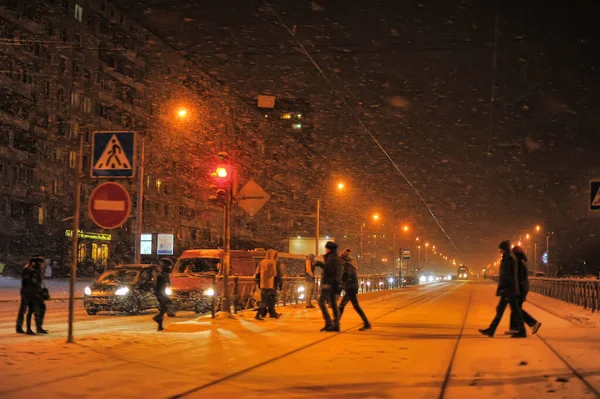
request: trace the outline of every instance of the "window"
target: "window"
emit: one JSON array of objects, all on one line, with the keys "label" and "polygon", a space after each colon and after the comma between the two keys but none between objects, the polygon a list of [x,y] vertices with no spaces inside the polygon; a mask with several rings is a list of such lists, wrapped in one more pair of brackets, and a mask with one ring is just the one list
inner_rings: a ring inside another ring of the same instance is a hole
[{"label": "window", "polygon": [[83,109],[84,113],[89,114],[92,112],[93,104],[91,99],[87,97],[85,97],[84,100],[84,105]]},{"label": "window", "polygon": [[45,82],[44,85],[44,95],[47,97],[49,97],[51,92],[51,83],[49,82]]},{"label": "window", "polygon": [[79,127],[78,122],[72,122],[70,125],[69,133],[71,138],[75,138],[78,137],[79,133]]},{"label": "window", "polygon": [[66,59],[62,57],[60,57],[59,64],[59,74],[63,75],[66,71]]},{"label": "window", "polygon": [[[4,126],[0,126],[0,146],[5,146],[5,147],[9,146],[9,142],[10,134],[8,130],[6,130]],[[1,178],[1,173],[0,176]]]},{"label": "window", "polygon": [[44,224],[46,214],[45,209],[44,207],[38,207],[38,224]]},{"label": "window", "polygon": [[47,24],[47,27],[46,31],[48,35],[50,37],[54,35],[54,28],[52,23],[53,22],[49,20]]},{"label": "window", "polygon": [[57,101],[60,103],[64,102],[65,100],[64,88],[60,87],[57,90]]},{"label": "window", "polygon": [[73,151],[69,151],[69,166],[72,170],[73,169],[77,166],[77,152]]},{"label": "window", "polygon": [[72,76],[75,77],[79,77],[81,72],[81,68],[79,64],[75,61],[73,61],[72,64]]},{"label": "window", "polygon": [[78,4],[75,4],[75,10],[74,17],[77,21],[82,22],[83,20],[83,7]]},{"label": "window", "polygon": [[61,0],[61,12],[62,10],[63,14],[67,14],[70,7],[70,1],[68,0]]},{"label": "window", "polygon": [[66,28],[63,28],[61,32],[61,41],[66,42],[68,41],[68,33]]},{"label": "window", "polygon": [[71,95],[71,106],[74,108],[78,108],[80,104],[80,94],[76,92],[72,92]]},{"label": "window", "polygon": [[91,85],[92,81],[92,73],[89,69],[85,68],[84,67],[83,74],[83,75],[86,85]]},{"label": "window", "polygon": [[89,160],[88,156],[83,156],[82,159],[82,172],[86,175],[89,170]]},{"label": "window", "polygon": [[58,125],[57,134],[60,136],[65,136],[67,132],[67,124],[65,120],[61,117],[57,117],[57,127]]},{"label": "window", "polygon": [[89,129],[85,129],[84,132],[84,139],[86,143],[90,143],[91,141],[91,131]]}]

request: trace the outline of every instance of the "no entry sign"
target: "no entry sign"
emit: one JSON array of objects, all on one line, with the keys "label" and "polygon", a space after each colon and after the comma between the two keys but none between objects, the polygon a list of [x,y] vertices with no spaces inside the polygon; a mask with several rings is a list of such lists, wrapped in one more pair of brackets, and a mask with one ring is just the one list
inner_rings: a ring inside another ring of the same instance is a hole
[{"label": "no entry sign", "polygon": [[128,219],[131,208],[131,201],[129,193],[119,184],[111,182],[107,182],[100,185],[93,191],[90,197],[88,206],[89,210],[89,214],[94,223],[100,227],[106,229],[114,229],[120,227]]}]

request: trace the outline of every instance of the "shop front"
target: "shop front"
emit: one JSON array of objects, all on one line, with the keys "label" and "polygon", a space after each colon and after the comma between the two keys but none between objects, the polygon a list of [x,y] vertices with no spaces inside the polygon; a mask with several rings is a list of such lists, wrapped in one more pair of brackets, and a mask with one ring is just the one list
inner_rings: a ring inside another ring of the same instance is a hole
[{"label": "shop front", "polygon": [[[105,268],[110,257],[110,246],[112,238],[111,234],[92,232],[88,232],[80,230],[78,235],[79,239],[78,250],[78,265],[90,268],[93,266],[103,269]],[[71,238],[73,234],[73,230],[65,230],[65,237]]]}]

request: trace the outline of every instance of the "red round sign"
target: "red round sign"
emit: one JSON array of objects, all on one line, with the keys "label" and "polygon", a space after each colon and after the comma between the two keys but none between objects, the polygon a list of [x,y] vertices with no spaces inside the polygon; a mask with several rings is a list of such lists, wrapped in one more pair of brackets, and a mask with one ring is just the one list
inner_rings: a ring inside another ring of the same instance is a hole
[{"label": "red round sign", "polygon": [[114,229],[120,227],[128,219],[131,209],[131,199],[129,193],[119,184],[111,182],[107,182],[100,185],[93,191],[90,197],[88,207],[90,216],[94,223],[100,227],[106,229]]}]

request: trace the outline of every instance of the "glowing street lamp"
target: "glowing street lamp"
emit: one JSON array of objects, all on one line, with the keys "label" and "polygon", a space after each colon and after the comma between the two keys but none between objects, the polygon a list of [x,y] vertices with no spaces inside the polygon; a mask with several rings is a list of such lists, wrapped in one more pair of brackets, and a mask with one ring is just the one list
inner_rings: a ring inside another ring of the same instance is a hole
[{"label": "glowing street lamp", "polygon": [[536,228],[536,232],[542,231],[541,230],[541,226],[540,225],[536,225],[535,230]]},{"label": "glowing street lamp", "polygon": [[340,191],[345,189],[345,184],[343,182],[339,182],[337,185],[337,189],[340,190]]},{"label": "glowing street lamp", "polygon": [[378,221],[380,219],[380,215],[378,213],[374,213],[376,214],[373,214],[372,219],[376,221]]},{"label": "glowing street lamp", "polygon": [[180,108],[177,112],[178,117],[183,118],[185,118],[186,117],[188,113],[187,109],[183,108],[181,110]]},{"label": "glowing street lamp", "polygon": [[409,231],[409,227],[408,225],[404,225],[402,228],[402,229],[404,232],[408,232]]}]

